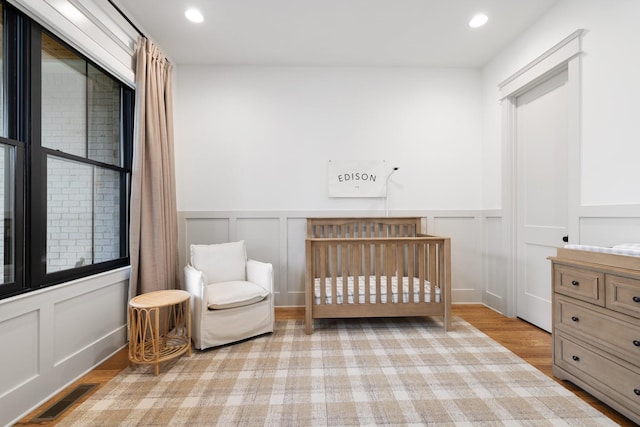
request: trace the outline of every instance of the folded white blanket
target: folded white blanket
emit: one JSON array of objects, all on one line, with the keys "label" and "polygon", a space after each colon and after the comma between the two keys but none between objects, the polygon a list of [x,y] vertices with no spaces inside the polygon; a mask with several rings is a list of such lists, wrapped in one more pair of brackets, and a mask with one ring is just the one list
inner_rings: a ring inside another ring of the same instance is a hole
[{"label": "folded white blanket", "polygon": [[565,248],[570,249],[582,250],[602,253],[606,253],[630,256],[640,257],[640,243],[626,243],[624,244],[616,245],[612,247],[603,247],[599,246],[585,245],[573,244],[565,245]]},{"label": "folded white blanket", "polygon": [[[387,294],[391,293],[391,303],[398,303],[398,279],[396,275],[392,277],[390,289],[387,286],[387,277],[383,275],[380,279],[381,296],[380,297],[382,303],[388,303]],[[336,304],[344,304],[343,291],[343,277],[336,277]],[[365,300],[365,277],[360,275],[358,282],[358,304],[364,304]],[[402,277],[402,303],[406,303],[410,302],[409,292],[409,277]],[[354,277],[349,276],[347,284],[347,294],[348,292],[347,304],[354,304]],[[315,278],[314,289],[315,304],[320,304],[321,294],[321,278]],[[370,303],[376,303],[376,276],[370,276]],[[326,304],[332,304],[332,299],[331,278],[325,278]],[[413,278],[413,302],[419,302],[420,284],[419,278]],[[424,301],[431,302],[431,286],[430,282],[425,280]],[[435,302],[440,303],[440,287],[435,287]]]}]

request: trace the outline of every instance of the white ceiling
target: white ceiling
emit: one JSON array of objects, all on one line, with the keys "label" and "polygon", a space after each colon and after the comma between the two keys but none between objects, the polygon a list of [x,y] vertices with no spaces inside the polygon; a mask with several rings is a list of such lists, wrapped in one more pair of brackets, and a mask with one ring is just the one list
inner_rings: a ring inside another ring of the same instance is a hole
[{"label": "white ceiling", "polygon": [[[439,67],[479,67],[485,64],[519,34],[529,27],[560,0],[113,0],[135,24],[166,53],[172,62],[179,64],[272,65],[325,66],[416,66]],[[489,16],[489,22],[483,28],[471,29],[467,24],[471,17],[480,10]],[[183,16],[187,7],[197,7],[206,19],[200,24],[191,23]]]}]

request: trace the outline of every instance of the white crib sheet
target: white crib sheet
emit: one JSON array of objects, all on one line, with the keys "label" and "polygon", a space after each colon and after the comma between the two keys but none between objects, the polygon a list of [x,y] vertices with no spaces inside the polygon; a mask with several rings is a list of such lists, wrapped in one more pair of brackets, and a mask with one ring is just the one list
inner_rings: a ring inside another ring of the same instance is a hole
[{"label": "white crib sheet", "polygon": [[606,247],[587,245],[571,244],[563,246],[567,249],[571,249],[589,251],[603,253],[615,254],[622,255],[640,257],[640,243],[626,243],[624,244],[616,245],[612,247]]},{"label": "white crib sheet", "polygon": [[[409,277],[402,277],[402,303],[406,303],[410,302],[409,295]],[[365,277],[360,275],[358,287],[358,298],[359,304],[364,304],[365,300]],[[347,289],[348,295],[347,304],[354,304],[354,277],[349,276],[348,278]],[[393,276],[391,286],[391,303],[398,303],[398,280],[397,276]],[[343,304],[343,277],[337,277],[336,282],[337,304]],[[387,276],[380,277],[381,293],[381,303],[387,303]],[[314,288],[315,304],[320,304],[321,296],[321,278],[316,278],[314,282]],[[376,276],[370,276],[370,304],[376,303]],[[413,302],[419,302],[420,284],[419,278],[413,278]],[[326,301],[325,304],[332,304],[331,283],[331,278],[325,278]],[[431,285],[429,281],[425,280],[425,290],[424,301],[431,302],[431,295],[430,293]],[[435,297],[436,303],[440,303],[440,287],[435,287]]]}]

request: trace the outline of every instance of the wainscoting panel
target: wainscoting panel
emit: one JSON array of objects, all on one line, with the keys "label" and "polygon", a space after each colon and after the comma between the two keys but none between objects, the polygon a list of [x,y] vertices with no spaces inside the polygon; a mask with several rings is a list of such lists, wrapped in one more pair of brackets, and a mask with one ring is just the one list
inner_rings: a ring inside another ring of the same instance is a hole
[{"label": "wainscoting panel", "polygon": [[306,227],[306,218],[298,218],[292,217],[287,219],[287,249],[286,247],[287,259],[286,276],[287,280],[286,287],[286,298],[282,300],[284,306],[303,306],[305,302],[305,249]]},{"label": "wainscoting panel", "polygon": [[53,321],[54,365],[58,365],[91,346],[97,337],[103,337],[122,327],[122,320],[127,318],[127,310],[128,288],[118,282],[90,292],[86,292],[57,302],[53,306]]},{"label": "wainscoting panel", "polygon": [[505,242],[504,224],[502,220],[502,216],[498,213],[485,214],[484,221],[484,251],[485,279],[482,292],[482,299],[483,303],[502,313],[506,313],[509,291],[507,286],[508,282],[507,268],[509,261],[506,240]]},{"label": "wainscoting panel", "polygon": [[452,300],[459,303],[476,302],[481,302],[480,292],[483,274],[481,252],[481,232],[481,212],[473,212],[463,216],[459,213],[451,213],[446,215],[436,214],[428,224],[429,234],[451,237],[452,293]]},{"label": "wainscoting panel", "polygon": [[611,246],[623,243],[636,243],[640,242],[640,217],[581,217],[579,222],[580,234],[580,243],[584,244],[600,246]]},{"label": "wainscoting panel", "polygon": [[236,222],[237,236],[236,240],[245,240],[246,243],[247,253],[250,258],[278,265],[280,264],[280,256],[279,249],[281,245],[279,228],[280,224],[279,218],[238,218]]},{"label": "wainscoting panel", "polygon": [[282,245],[280,229],[280,217],[244,217],[236,219],[236,236],[235,240],[244,240],[246,245],[247,253],[248,257],[256,260],[273,264],[274,270],[275,302],[277,306],[281,299],[282,289],[277,285],[282,283],[282,276],[278,266],[282,265],[280,249]]},{"label": "wainscoting panel", "polygon": [[40,336],[39,319],[39,310],[32,310],[10,318],[0,321],[0,334],[2,341],[0,372],[0,400],[23,383],[36,377],[39,372],[38,359],[38,345]]},{"label": "wainscoting panel", "polygon": [[227,242],[230,241],[230,229],[229,218],[190,218],[186,223],[186,240],[191,244],[206,244]]},{"label": "wainscoting panel", "polygon": [[127,320],[126,311],[128,295],[130,267],[119,269],[6,299],[0,301],[0,335],[3,339],[0,354],[0,425],[10,425],[37,406],[124,347],[127,342]]}]

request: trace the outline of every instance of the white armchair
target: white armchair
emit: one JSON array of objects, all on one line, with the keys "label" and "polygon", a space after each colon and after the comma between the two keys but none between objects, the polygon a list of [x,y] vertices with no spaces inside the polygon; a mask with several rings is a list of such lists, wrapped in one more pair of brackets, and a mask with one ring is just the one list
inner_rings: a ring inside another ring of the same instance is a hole
[{"label": "white armchair", "polygon": [[191,294],[192,326],[192,338],[197,349],[203,349],[238,341],[274,331],[273,264],[247,259],[245,241],[207,245],[190,245],[190,264],[185,267],[185,289]]}]

